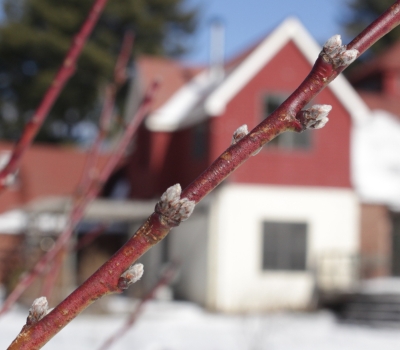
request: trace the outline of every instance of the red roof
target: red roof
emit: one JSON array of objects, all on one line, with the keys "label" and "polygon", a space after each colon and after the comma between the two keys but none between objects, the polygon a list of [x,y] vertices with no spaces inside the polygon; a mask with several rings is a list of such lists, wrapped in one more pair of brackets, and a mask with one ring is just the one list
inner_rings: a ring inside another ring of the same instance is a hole
[{"label": "red roof", "polygon": [[[23,206],[34,200],[50,196],[65,196],[72,195],[77,186],[81,176],[85,162],[86,154],[84,151],[74,148],[68,148],[43,145],[33,145],[27,152],[24,157],[19,171],[17,183],[0,194],[0,212],[2,212]],[[7,143],[0,143],[0,154],[12,150],[12,145]],[[99,161],[99,165],[103,167],[108,155],[101,155]]]},{"label": "red roof", "polygon": [[[152,104],[152,110],[156,110],[169,100],[176,91],[189,82],[198,74],[208,67],[204,66],[197,66],[193,67],[185,65],[175,60],[163,57],[149,56],[142,56],[137,59],[136,63],[139,71],[141,84],[145,87],[148,87],[154,79],[161,78],[161,84],[158,90],[153,103]],[[260,43],[258,40],[257,42],[225,63],[225,69],[228,74],[249,56]]]}]

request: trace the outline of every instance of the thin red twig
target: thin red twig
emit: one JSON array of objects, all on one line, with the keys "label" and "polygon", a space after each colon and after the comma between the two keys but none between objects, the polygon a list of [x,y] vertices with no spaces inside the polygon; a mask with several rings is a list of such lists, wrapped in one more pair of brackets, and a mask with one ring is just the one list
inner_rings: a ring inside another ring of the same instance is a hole
[{"label": "thin red twig", "polygon": [[[13,291],[6,300],[0,311],[0,315],[4,314],[17,300],[24,291],[30,286],[37,276],[43,272],[45,266],[55,258],[58,250],[67,245],[74,228],[81,219],[84,210],[89,201],[84,198],[88,195],[91,185],[97,176],[96,166],[100,151],[101,144],[107,134],[113,113],[116,93],[123,83],[127,80],[126,69],[132,50],[134,38],[132,32],[127,32],[124,38],[122,46],[117,60],[114,77],[114,82],[107,87],[103,108],[99,123],[99,132],[88,154],[79,184],[73,200],[73,205],[66,229],[60,235],[59,240],[62,244],[55,243],[54,252],[45,254],[33,269],[30,274],[24,275]],[[46,275],[44,285],[44,295],[49,297],[49,293],[53,288],[51,284],[55,282],[54,276],[58,274],[58,270],[62,265],[64,254],[63,254],[60,261],[54,262],[51,272]],[[41,264],[42,259],[47,262],[43,265]],[[97,193],[92,196],[96,197]]]},{"label": "thin red twig", "polygon": [[120,86],[126,82],[127,78],[127,68],[129,59],[132,52],[133,45],[135,37],[133,32],[128,30],[125,34],[119,56],[118,57],[114,73],[114,80],[115,84]]},{"label": "thin red twig", "polygon": [[80,30],[73,40],[72,44],[61,66],[52,83],[48,89],[30,121],[28,122],[20,139],[17,143],[7,164],[0,172],[0,191],[4,189],[7,185],[7,180],[8,175],[13,174],[18,168],[24,154],[33,142],[33,140],[43,123],[53,105],[66,83],[73,74],[75,70],[76,62],[84,46],[108,0],[96,0]]},{"label": "thin red twig", "polygon": [[[300,112],[303,107],[335,78],[344,68],[337,65],[332,57],[327,54],[324,48],[314,65],[310,73],[290,97],[266,119],[246,136],[231,146],[216,160],[193,182],[181,193],[175,185],[168,190],[157,205],[155,211],[129,241],[77,289],[44,318],[29,327],[25,327],[10,346],[9,350],[18,349],[39,349],[75,317],[94,301],[108,294],[121,292],[120,281],[121,275],[142,255],[149,249],[165,237],[172,228],[180,223],[182,217],[187,217],[189,212],[181,212],[181,208],[190,208],[193,203],[197,203],[261,147],[276,136],[285,131],[290,130],[302,131],[308,126],[304,124],[304,113]],[[359,50],[358,55],[365,51],[365,49],[400,23],[400,0],[392,6],[369,27],[347,46]]]},{"label": "thin red twig", "polygon": [[127,80],[127,67],[132,50],[134,41],[134,36],[132,32],[127,31],[124,36],[123,42],[116,63],[114,73],[114,81],[108,85],[105,90],[105,97],[99,124],[99,132],[92,146],[84,168],[82,180],[78,188],[78,192],[84,193],[95,175],[91,172],[95,167],[101,144],[109,130],[115,104],[115,100],[117,92]]}]

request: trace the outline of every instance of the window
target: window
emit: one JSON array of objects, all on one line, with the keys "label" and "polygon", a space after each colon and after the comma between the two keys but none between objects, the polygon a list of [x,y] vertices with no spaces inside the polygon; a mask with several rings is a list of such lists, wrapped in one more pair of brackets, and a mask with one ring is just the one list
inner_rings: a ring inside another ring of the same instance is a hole
[{"label": "window", "polygon": [[192,132],[192,139],[191,137],[192,143],[192,154],[193,158],[200,160],[201,159],[205,159],[203,158],[207,155],[208,149],[208,128],[206,123],[202,123],[193,127]]},{"label": "window", "polygon": [[263,270],[279,270],[302,271],[306,270],[307,231],[307,223],[295,223],[266,221],[263,222],[262,265]]},{"label": "window", "polygon": [[[303,133],[291,132],[286,132],[276,137],[267,144],[267,148],[278,148],[287,150],[300,149],[309,149],[311,146],[311,131],[306,129]],[[269,115],[283,103],[286,98],[287,98],[288,94],[273,94],[273,93],[265,96],[263,103],[263,119],[268,118]]]}]

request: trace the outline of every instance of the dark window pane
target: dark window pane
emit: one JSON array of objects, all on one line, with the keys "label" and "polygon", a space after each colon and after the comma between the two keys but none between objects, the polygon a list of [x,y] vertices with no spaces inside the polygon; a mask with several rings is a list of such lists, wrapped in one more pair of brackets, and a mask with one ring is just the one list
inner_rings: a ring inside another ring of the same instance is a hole
[{"label": "dark window pane", "polygon": [[264,114],[263,119],[267,118],[270,114],[282,104],[288,96],[288,94],[269,94],[265,96],[264,105]]},{"label": "dark window pane", "polygon": [[307,231],[307,223],[301,223],[267,222],[263,222],[263,261],[262,266],[264,270],[305,270],[306,268]]},{"label": "dark window pane", "polygon": [[208,131],[207,124],[203,123],[197,125],[193,127],[192,132],[192,156],[196,159],[202,159],[207,155],[208,147]]}]

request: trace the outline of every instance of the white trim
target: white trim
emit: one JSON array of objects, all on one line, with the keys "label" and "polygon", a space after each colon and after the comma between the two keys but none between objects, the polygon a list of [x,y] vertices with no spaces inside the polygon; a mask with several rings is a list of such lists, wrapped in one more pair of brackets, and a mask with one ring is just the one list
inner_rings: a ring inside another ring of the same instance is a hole
[{"label": "white trim", "polygon": [[[288,18],[261,43],[249,56],[205,101],[205,109],[208,114],[214,116],[218,116],[224,113],[227,105],[244,86],[259,73],[259,72],[291,39],[309,62],[313,65],[319,54],[321,49],[297,18]],[[349,112],[354,121],[358,122],[367,117],[370,112],[367,106],[343,76],[340,75],[328,86],[339,100]]]},{"label": "white trim", "polygon": [[[150,115],[146,120],[146,125],[149,130],[154,131],[163,131],[172,132],[184,126],[189,126],[199,120],[204,114],[203,110],[200,117],[199,117],[198,113],[193,114],[194,111],[198,111],[199,104],[202,100],[221,80],[222,76],[217,76],[210,71],[206,70],[200,73],[189,82],[176,91],[170,99]],[[191,118],[187,118],[190,114]]]},{"label": "white trim", "polygon": [[26,214],[22,210],[14,209],[16,210],[11,210],[0,214],[0,234],[20,234],[26,226],[27,222]]}]

